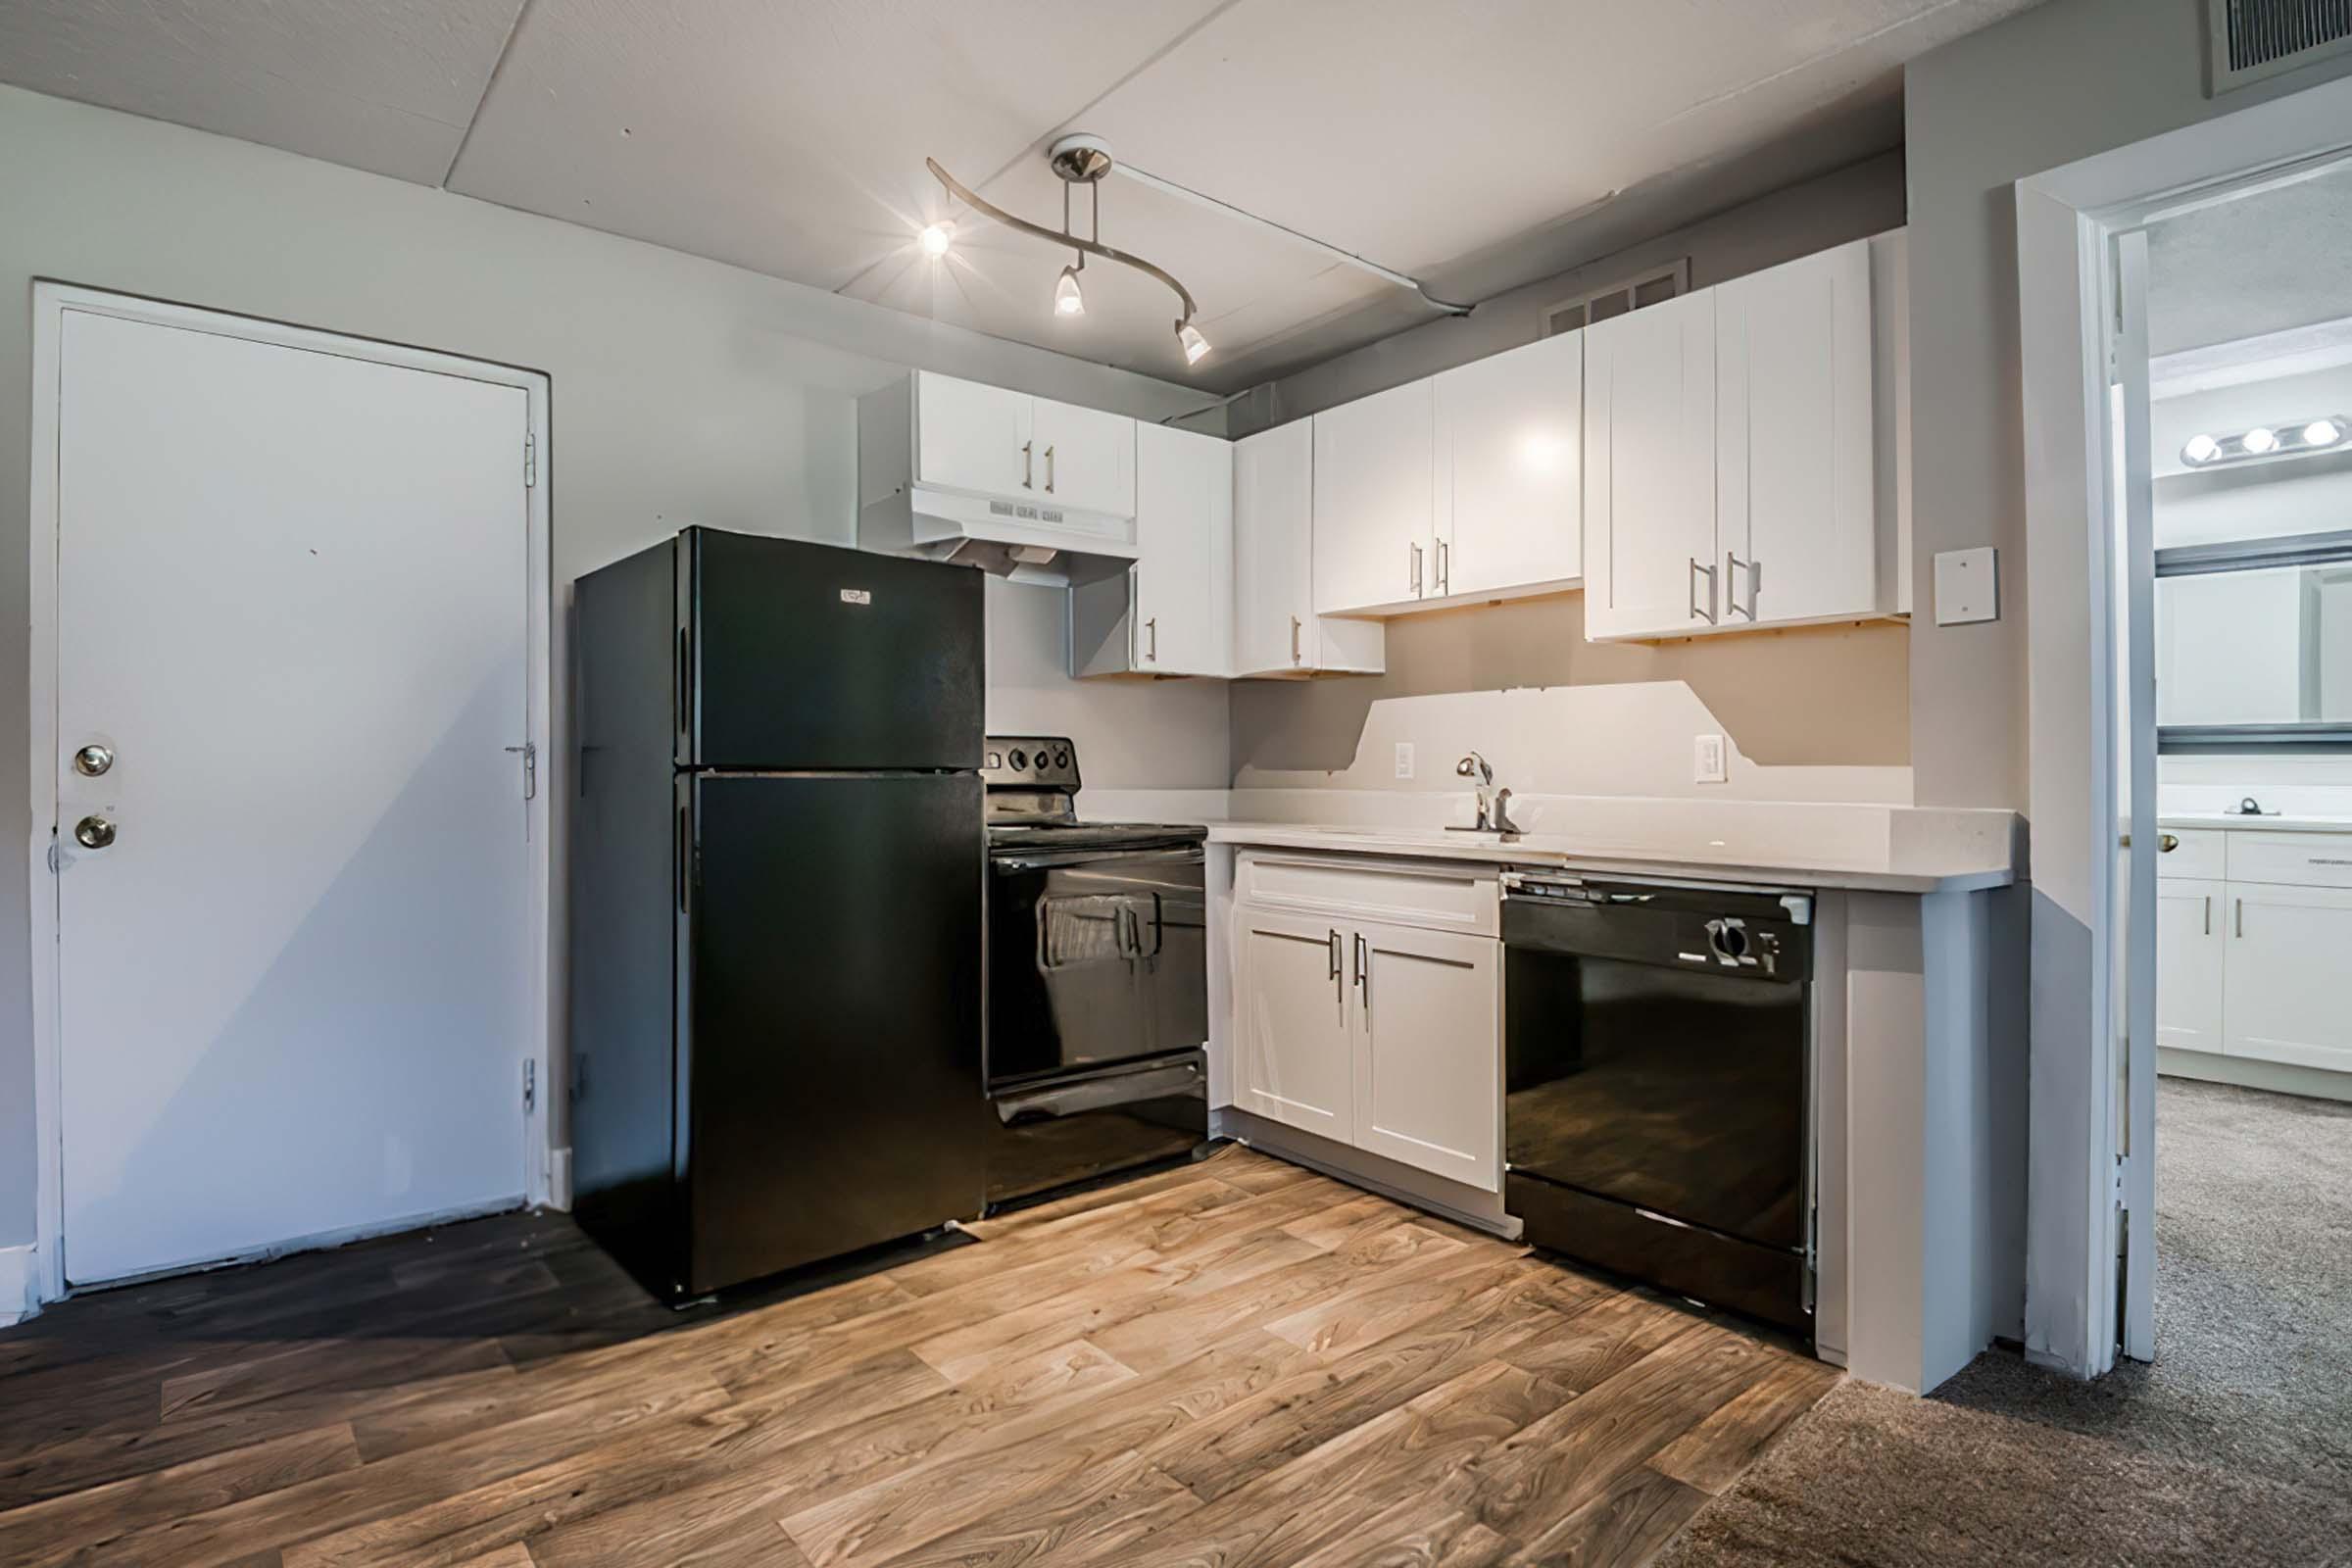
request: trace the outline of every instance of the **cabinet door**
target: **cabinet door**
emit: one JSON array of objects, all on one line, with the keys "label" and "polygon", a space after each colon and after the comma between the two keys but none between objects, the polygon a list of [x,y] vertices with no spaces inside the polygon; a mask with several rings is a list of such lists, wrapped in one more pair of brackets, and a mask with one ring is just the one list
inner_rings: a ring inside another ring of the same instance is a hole
[{"label": "cabinet door", "polygon": [[2352,890],[2231,882],[2227,885],[2229,932],[2225,986],[2225,1052],[2230,1054],[2333,1070],[2352,1070],[2352,1007],[2345,1006],[2339,976],[2343,953],[2352,950]]},{"label": "cabinet door", "polygon": [[1492,1193],[1500,1187],[1501,1056],[1498,942],[1480,936],[1364,923],[1350,935],[1349,973],[1357,987],[1357,1036],[1354,1059],[1354,1143],[1360,1148]]},{"label": "cabinet door", "polygon": [[1310,583],[1313,453],[1311,422],[1303,419],[1243,439],[1234,445],[1235,612],[1234,668],[1241,675],[1278,673],[1314,667],[1318,659]]},{"label": "cabinet door", "polygon": [[923,485],[995,496],[1018,496],[1030,493],[1023,481],[1034,476],[1025,462],[1023,448],[1030,440],[1031,397],[1004,389],[922,371],[916,373],[916,480]]},{"label": "cabinet door", "polygon": [[1043,399],[1034,399],[1031,437],[1034,443],[1034,494],[1062,506],[1122,517],[1136,514],[1136,421],[1128,417]]},{"label": "cabinet door", "polygon": [[1583,333],[1572,331],[1445,372],[1436,378],[1438,542],[1430,572],[1431,596],[1483,593],[1580,577],[1582,565]]},{"label": "cabinet door", "polygon": [[1342,614],[1409,602],[1429,593],[1434,526],[1434,382],[1424,379],[1313,416],[1313,603],[1318,613]]},{"label": "cabinet door", "polygon": [[1137,424],[1137,561],[1134,566],[1133,669],[1153,673],[1221,675],[1230,669],[1234,475],[1232,444],[1222,439],[1148,424]]},{"label": "cabinet door", "polygon": [[1587,639],[1674,635],[1704,629],[1720,616],[1721,567],[1716,559],[1714,368],[1714,290],[1691,294],[1598,322],[1585,331],[1584,562]]},{"label": "cabinet door", "polygon": [[1346,963],[1344,932],[1332,923],[1305,916],[1236,906],[1237,985],[1233,1102],[1244,1109],[1345,1143],[1352,1139],[1354,1081],[1349,981]]},{"label": "cabinet door", "polygon": [[1864,240],[1734,280],[1715,289],[1718,420],[1717,514],[1724,623],[1795,622],[1879,612],[1870,244]]},{"label": "cabinet door", "polygon": [[2227,919],[2229,911],[2223,883],[2181,878],[2160,878],[2157,889],[2157,1043],[2167,1048],[2215,1053],[2223,1052],[2225,963],[2228,952]]}]

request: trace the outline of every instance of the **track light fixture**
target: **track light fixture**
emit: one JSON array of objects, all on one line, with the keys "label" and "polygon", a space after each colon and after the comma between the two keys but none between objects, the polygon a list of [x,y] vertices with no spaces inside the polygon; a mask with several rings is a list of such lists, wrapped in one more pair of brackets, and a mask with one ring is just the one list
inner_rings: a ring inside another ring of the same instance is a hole
[{"label": "track light fixture", "polygon": [[[1107,149],[1090,137],[1064,137],[1051,152],[1052,167],[1064,183],[1064,220],[1060,231],[1016,217],[988,202],[957,182],[936,160],[926,158],[926,167],[950,195],[1009,227],[1078,252],[1077,261],[1063,269],[1054,289],[1054,312],[1061,318],[1084,315],[1085,305],[1080,277],[1087,257],[1094,256],[1138,270],[1169,287],[1177,296],[1182,309],[1174,326],[1187,365],[1197,364],[1211,351],[1206,339],[1192,322],[1199,310],[1193,296],[1171,273],[1150,262],[1100,242],[1100,182],[1113,166]],[[1091,235],[1076,236],[1070,218],[1070,191],[1080,183],[1092,187]],[[930,250],[929,230],[924,231],[924,249]]]}]

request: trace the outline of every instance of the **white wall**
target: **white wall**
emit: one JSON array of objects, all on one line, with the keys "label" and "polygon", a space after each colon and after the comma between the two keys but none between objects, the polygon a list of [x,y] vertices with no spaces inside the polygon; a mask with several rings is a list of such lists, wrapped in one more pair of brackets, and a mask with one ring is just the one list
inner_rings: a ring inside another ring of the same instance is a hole
[{"label": "white wall", "polygon": [[[0,608],[19,633],[0,639],[0,759],[14,783],[0,788],[0,1247],[30,1236],[34,1170],[24,888],[29,838],[25,696],[30,280],[44,276],[542,369],[554,386],[550,457],[559,605],[577,573],[642,547],[687,521],[848,543],[853,537],[856,397],[911,364],[1152,418],[1200,405],[1193,390],[917,319],[834,295],[460,197],[117,113],[0,87],[0,292],[16,303],[0,313]],[[1006,667],[991,714],[1077,735],[1093,780],[1116,787],[1223,776],[1228,722],[1220,688],[1180,684],[1078,691],[1054,678],[1046,653],[1060,596],[1021,600],[991,590],[992,646]]]},{"label": "white wall", "polygon": [[1905,74],[1906,154],[1909,179],[1915,602],[1931,604],[1933,558],[1937,552],[1992,544],[2000,549],[2002,620],[1939,628],[1926,615],[1914,623],[1911,662],[1911,755],[1920,804],[2028,808],[2024,460],[2013,181],[2300,88],[2352,68],[2346,61],[2291,73],[2214,101],[2204,97],[2205,0],[2051,0],[1912,61]]}]

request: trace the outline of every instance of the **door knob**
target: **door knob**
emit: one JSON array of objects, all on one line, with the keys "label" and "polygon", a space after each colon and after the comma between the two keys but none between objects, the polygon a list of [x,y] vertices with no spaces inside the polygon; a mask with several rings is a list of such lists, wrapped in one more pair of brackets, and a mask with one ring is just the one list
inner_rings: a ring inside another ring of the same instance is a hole
[{"label": "door knob", "polygon": [[2159,853],[2171,853],[2179,849],[2180,841],[2176,834],[2167,832],[2160,834],[2158,843]]},{"label": "door knob", "polygon": [[101,850],[111,845],[116,839],[117,831],[115,824],[101,816],[92,815],[81,818],[74,829],[75,841],[87,850]]},{"label": "door knob", "polygon": [[102,775],[110,769],[114,759],[114,753],[107,746],[93,743],[82,747],[74,756],[74,766],[78,773],[91,777]]}]

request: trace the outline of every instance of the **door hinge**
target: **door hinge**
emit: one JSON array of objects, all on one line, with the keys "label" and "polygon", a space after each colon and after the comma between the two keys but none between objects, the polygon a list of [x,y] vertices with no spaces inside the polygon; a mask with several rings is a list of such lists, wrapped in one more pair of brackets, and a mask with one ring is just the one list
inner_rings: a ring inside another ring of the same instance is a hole
[{"label": "door hinge", "polygon": [[537,792],[536,763],[536,748],[534,742],[526,742],[521,745],[504,748],[508,753],[521,755],[523,770],[523,797],[526,801],[535,799]]},{"label": "door hinge", "polygon": [[536,455],[535,432],[526,432],[525,449],[525,480],[526,488],[536,486]]},{"label": "door hinge", "polygon": [[537,1104],[536,1063],[535,1058],[523,1061],[523,1073],[522,1103],[526,1113],[533,1111]]},{"label": "door hinge", "polygon": [[2129,1199],[2131,1163],[2129,1155],[2119,1154],[2116,1158],[2114,1199],[2116,1206],[2120,1211],[2131,1212],[2131,1203]]}]

